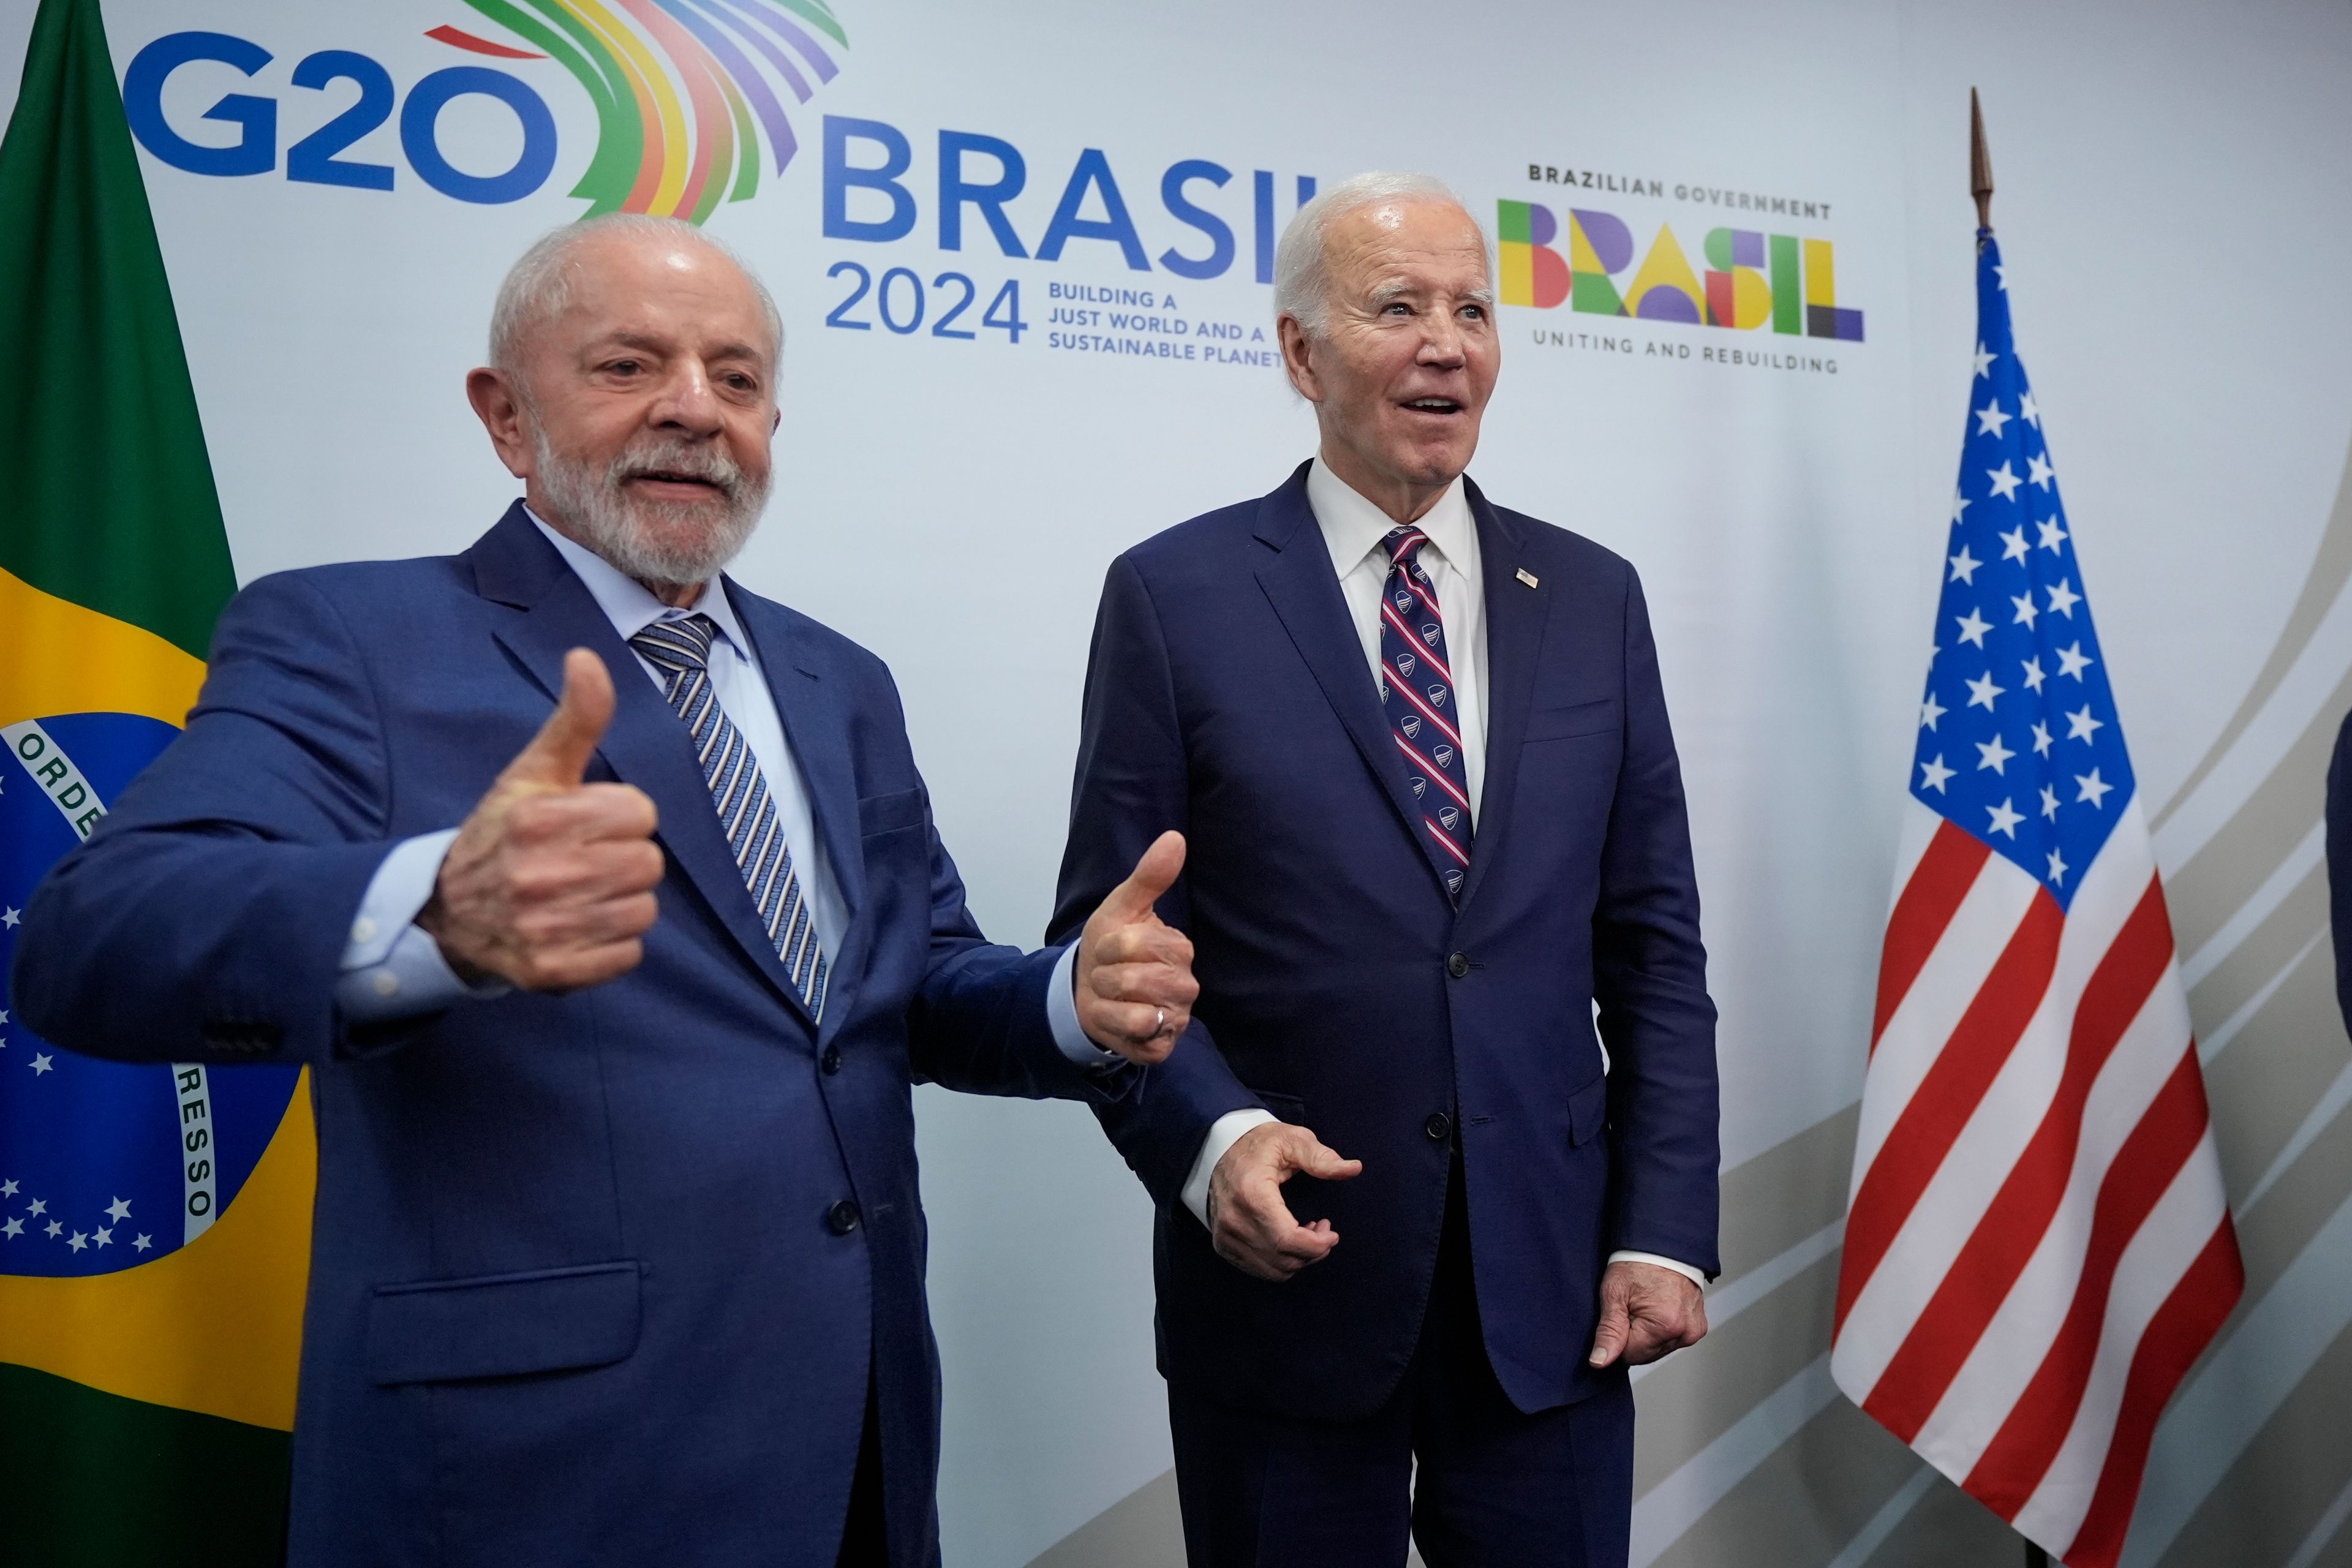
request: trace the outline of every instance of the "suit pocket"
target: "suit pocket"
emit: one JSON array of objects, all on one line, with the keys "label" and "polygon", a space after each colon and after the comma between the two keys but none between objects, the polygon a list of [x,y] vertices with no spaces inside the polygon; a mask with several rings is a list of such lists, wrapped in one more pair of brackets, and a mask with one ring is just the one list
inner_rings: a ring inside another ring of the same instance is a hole
[{"label": "suit pocket", "polygon": [[869,837],[919,825],[924,816],[924,791],[917,788],[860,798],[858,805],[860,837]]},{"label": "suit pocket", "polygon": [[1590,1142],[1605,1126],[1607,1107],[1607,1084],[1605,1074],[1596,1077],[1586,1085],[1570,1094],[1569,1104],[1571,1145],[1580,1147]]},{"label": "suit pocket", "polygon": [[1603,698],[1563,706],[1537,710],[1531,712],[1523,739],[1525,743],[1612,732],[1617,728],[1616,699]]},{"label": "suit pocket", "polygon": [[379,1287],[371,1304],[365,1360],[370,1379],[379,1385],[449,1382],[591,1368],[620,1362],[635,1352],[641,1327],[640,1265],[633,1261]]}]

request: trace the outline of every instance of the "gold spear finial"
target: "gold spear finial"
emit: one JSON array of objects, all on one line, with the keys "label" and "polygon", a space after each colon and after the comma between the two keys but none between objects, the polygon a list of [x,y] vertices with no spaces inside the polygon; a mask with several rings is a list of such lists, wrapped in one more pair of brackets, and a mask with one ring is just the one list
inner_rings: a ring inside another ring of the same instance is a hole
[{"label": "gold spear finial", "polygon": [[1971,110],[1971,190],[1978,209],[1980,231],[1990,232],[1990,208],[1994,184],[1977,89],[1972,87],[1970,98]]}]

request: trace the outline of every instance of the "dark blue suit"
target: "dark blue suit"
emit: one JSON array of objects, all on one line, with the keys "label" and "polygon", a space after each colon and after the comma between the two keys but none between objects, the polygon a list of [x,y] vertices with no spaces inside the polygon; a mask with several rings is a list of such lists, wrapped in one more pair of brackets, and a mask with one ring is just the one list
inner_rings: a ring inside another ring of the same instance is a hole
[{"label": "dark blue suit", "polygon": [[[1271,1415],[1349,1421],[1381,1410],[1412,1367],[1431,1304],[1454,1172],[1485,1352],[1508,1404],[1524,1413],[1572,1405],[1622,1380],[1587,1368],[1603,1259],[1622,1247],[1716,1269],[1717,1109],[1713,1029],[1680,776],[1640,585],[1629,563],[1588,541],[1468,495],[1483,556],[1489,684],[1483,805],[1459,910],[1450,905],[1307,492],[1305,467],[1272,495],[1196,518],[1131,550],[1111,566],[1095,637],[1055,933],[1072,932],[1158,832],[1182,829],[1189,860],[1161,911],[1196,943],[1199,1026],[1135,1100],[1105,1109],[1105,1125],[1160,1200],[1157,1242],[1160,1363],[1174,1390]],[[1365,1166],[1344,1184],[1294,1179],[1286,1192],[1302,1221],[1328,1215],[1343,1239],[1330,1258],[1280,1286],[1248,1277],[1214,1256],[1205,1230],[1172,1198],[1203,1132],[1223,1110],[1257,1102]]]},{"label": "dark blue suit", "polygon": [[2336,961],[2336,984],[2340,1013],[2352,1028],[2352,713],[2348,713],[2339,727],[2326,780],[2324,820],[2326,855],[2330,899],[2332,943]]},{"label": "dark blue suit", "polygon": [[[816,1027],[764,936],[679,721],[587,591],[518,507],[463,556],[312,569],[255,583],[224,614],[203,699],[182,736],[45,884],[26,915],[13,991],[29,1026],[72,1047],[128,1058],[308,1062],[318,1111],[320,1163],[295,1443],[291,1560],[298,1564],[832,1564],[873,1385],[892,1563],[934,1559],[939,1376],[927,1309],[910,1083],[1101,1100],[1132,1076],[1088,1077],[1055,1048],[1043,1003],[1054,957],[985,944],[935,830],[889,673],[877,658],[794,611],[730,586],[810,791],[817,829],[851,916]],[[331,1001],[348,921],[391,842],[458,822],[547,717],[569,647],[593,647],[614,673],[619,703],[590,777],[626,780],[653,797],[668,866],[642,965],[614,982],[565,996],[515,994],[391,1026],[347,1027]]]}]

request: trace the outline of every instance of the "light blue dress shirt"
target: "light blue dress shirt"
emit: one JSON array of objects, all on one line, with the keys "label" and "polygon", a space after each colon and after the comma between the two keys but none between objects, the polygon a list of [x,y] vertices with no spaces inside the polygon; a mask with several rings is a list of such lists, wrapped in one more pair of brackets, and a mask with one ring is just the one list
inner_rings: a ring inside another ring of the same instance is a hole
[{"label": "light blue dress shirt", "polygon": [[[806,783],[792,753],[769,688],[718,574],[713,575],[690,610],[672,607],[592,552],[552,529],[533,512],[531,520],[592,594],[624,642],[656,621],[705,614],[718,626],[709,658],[711,686],[722,710],[746,741],[769,788],[818,938],[827,954],[838,952],[848,921],[839,886],[815,831]],[[371,881],[351,926],[336,989],[336,1002],[347,1018],[363,1022],[411,1016],[508,990],[503,983],[470,987],[450,968],[435,940],[414,922],[432,895],[443,860],[458,830],[453,827],[404,840],[389,852]],[[1073,996],[1075,942],[1064,951],[1047,991],[1047,1012],[1056,1043],[1072,1060],[1093,1067],[1118,1059],[1097,1047],[1079,1026]],[[665,683],[657,667],[639,655],[638,665],[658,689]]]}]

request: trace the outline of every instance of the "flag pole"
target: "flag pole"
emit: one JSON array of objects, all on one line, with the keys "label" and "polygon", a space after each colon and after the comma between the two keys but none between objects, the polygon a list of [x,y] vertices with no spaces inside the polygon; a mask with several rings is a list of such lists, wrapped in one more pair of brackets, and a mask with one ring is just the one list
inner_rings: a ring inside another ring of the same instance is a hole
[{"label": "flag pole", "polygon": [[[1970,91],[1970,189],[1978,212],[1979,249],[1992,231],[1990,214],[1994,183],[1978,89],[1972,86]],[[2051,1568],[2049,1556],[2040,1545],[2028,1539],[2024,1553],[2025,1568]]]},{"label": "flag pole", "polygon": [[1970,171],[1971,191],[1978,211],[1980,237],[1991,231],[1990,210],[1994,184],[1977,89],[1972,86],[1970,96],[1971,144]]}]

